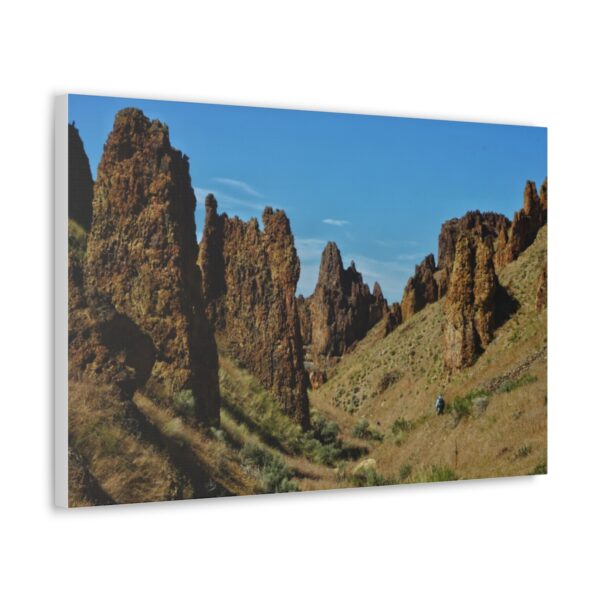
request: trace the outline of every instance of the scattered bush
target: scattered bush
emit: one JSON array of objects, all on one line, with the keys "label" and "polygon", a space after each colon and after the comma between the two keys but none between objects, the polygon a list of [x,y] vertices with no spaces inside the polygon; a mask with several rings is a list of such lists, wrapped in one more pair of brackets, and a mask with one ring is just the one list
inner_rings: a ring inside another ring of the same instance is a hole
[{"label": "scattered bush", "polygon": [[352,484],[357,487],[367,487],[387,485],[394,482],[390,482],[373,467],[367,467],[354,473],[352,477]]},{"label": "scattered bush", "polygon": [[459,479],[453,470],[446,466],[433,465],[430,468],[420,472],[415,479],[416,483],[454,481]]},{"label": "scattered bush", "polygon": [[473,404],[473,400],[470,396],[467,396],[454,399],[449,408],[451,413],[459,420],[462,418],[470,416],[472,412]]},{"label": "scattered bush", "polygon": [[391,429],[393,434],[395,435],[401,432],[408,432],[414,429],[414,424],[410,421],[402,417],[396,419],[392,425]]},{"label": "scattered bush", "polygon": [[312,421],[312,426],[315,438],[323,444],[335,444],[338,440],[338,436],[340,432],[340,426],[334,421],[327,420],[323,415],[318,414],[313,416]]},{"label": "scattered bush", "polygon": [[184,389],[175,394],[174,399],[174,408],[177,413],[182,416],[192,418],[195,414],[195,399],[191,389]]},{"label": "scattered bush", "polygon": [[525,445],[520,447],[517,451],[515,455],[516,458],[524,458],[528,456],[531,453],[532,449],[530,445]]},{"label": "scattered bush", "polygon": [[507,393],[522,386],[527,385],[533,383],[537,381],[537,377],[529,374],[527,374],[515,380],[506,380],[502,382],[498,388],[498,393]]},{"label": "scattered bush", "polygon": [[384,439],[384,434],[375,427],[370,425],[367,419],[360,419],[355,425],[353,429],[353,436],[362,439],[380,441]]},{"label": "scattered bush", "polygon": [[532,475],[536,475],[547,474],[547,464],[548,463],[544,462],[543,463],[539,463],[530,473]]},{"label": "scattered bush", "polygon": [[259,473],[264,493],[277,493],[298,491],[298,487],[296,483],[292,481],[293,473],[289,467],[279,458],[258,445],[250,443],[245,443],[240,453],[243,465],[254,469]]},{"label": "scattered bush", "polygon": [[412,472],[412,466],[409,464],[405,464],[400,468],[399,473],[399,480],[402,482],[406,481],[410,476]]}]

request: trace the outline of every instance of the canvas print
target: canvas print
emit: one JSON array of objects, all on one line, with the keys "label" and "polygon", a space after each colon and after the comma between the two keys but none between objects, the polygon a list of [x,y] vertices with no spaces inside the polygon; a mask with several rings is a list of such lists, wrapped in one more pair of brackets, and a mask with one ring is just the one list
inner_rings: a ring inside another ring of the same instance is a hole
[{"label": "canvas print", "polygon": [[547,133],[546,128],[76,95],[69,95],[64,131],[68,147],[68,321],[68,503],[71,507],[448,481],[547,473]]}]

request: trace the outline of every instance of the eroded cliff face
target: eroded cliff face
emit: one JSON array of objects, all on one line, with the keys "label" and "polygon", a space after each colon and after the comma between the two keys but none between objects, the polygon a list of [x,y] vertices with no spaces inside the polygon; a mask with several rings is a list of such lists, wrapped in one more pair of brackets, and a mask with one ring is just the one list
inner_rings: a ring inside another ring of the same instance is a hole
[{"label": "eroded cliff face", "polygon": [[93,181],[88,158],[85,152],[83,143],[78,130],[74,124],[68,124],[68,216],[82,227],[85,231],[89,231],[92,219]]},{"label": "eroded cliff face", "polygon": [[516,212],[512,223],[505,236],[499,241],[495,260],[497,268],[501,268],[514,260],[528,247],[532,244],[536,237],[538,232],[547,222],[547,178],[542,184],[539,196],[534,182],[528,181],[525,186],[523,208]]},{"label": "eroded cliff face", "polygon": [[401,304],[401,313],[403,318],[407,319],[430,303],[437,302],[439,295],[438,284],[435,278],[436,269],[434,256],[430,253],[415,269],[415,275],[409,279],[405,288]]},{"label": "eroded cliff face", "polygon": [[263,232],[254,218],[247,222],[217,212],[217,202],[212,194],[207,196],[205,203],[205,223],[200,249],[199,263],[203,274],[203,289],[207,304],[207,314],[224,346],[277,397],[284,411],[304,427],[309,426],[309,417],[306,374],[303,363],[301,325],[295,294],[300,267],[288,218],[283,211],[266,208],[263,214]]},{"label": "eroded cliff face", "polygon": [[498,316],[499,283],[495,271],[493,261],[493,246],[490,237],[482,239],[476,235],[464,233],[456,241],[455,257],[444,306],[445,321],[444,326],[444,363],[449,370],[460,369],[473,364],[477,357],[492,339]]},{"label": "eroded cliff face", "polygon": [[447,291],[455,257],[457,241],[462,234],[467,233],[483,239],[490,237],[494,242],[498,238],[506,235],[510,225],[509,219],[503,215],[491,212],[470,211],[462,217],[449,220],[443,224],[439,235],[438,246],[438,273],[437,277],[439,289],[439,297],[444,296]]},{"label": "eroded cliff face", "polygon": [[353,261],[348,268],[344,268],[340,252],[336,244],[329,241],[322,254],[318,281],[314,293],[310,299],[310,310],[312,326],[311,340],[313,354],[325,357],[340,357],[357,341],[363,338],[371,327],[382,318],[387,305],[378,283],[374,287],[374,294],[370,293],[369,286],[364,282]]},{"label": "eroded cliff face", "polygon": [[[171,147],[167,127],[158,121],[151,121],[138,109],[124,109],[116,115],[113,129],[106,142],[94,191],[92,226],[87,241],[84,274],[84,284],[88,326],[92,328],[91,342],[77,347],[88,355],[83,362],[87,372],[115,360],[134,372],[135,388],[142,389],[159,403],[171,404],[179,392],[191,390],[197,417],[201,422],[216,423],[219,419],[218,364],[214,337],[203,307],[200,270],[196,264],[198,250],[194,221],[195,198],[191,184],[187,157]],[[95,357],[94,338],[100,343]]]}]

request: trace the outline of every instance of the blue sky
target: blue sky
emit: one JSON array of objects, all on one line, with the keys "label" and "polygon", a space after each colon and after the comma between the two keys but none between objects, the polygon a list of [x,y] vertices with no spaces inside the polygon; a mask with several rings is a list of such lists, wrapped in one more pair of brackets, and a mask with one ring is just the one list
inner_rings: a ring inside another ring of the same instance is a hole
[{"label": "blue sky", "polygon": [[172,144],[190,157],[191,176],[198,202],[196,222],[200,237],[204,218],[204,197],[210,190],[217,198],[220,211],[246,219],[260,216],[265,205],[284,209],[289,217],[302,265],[298,293],[309,295],[315,287],[321,251],[329,239],[338,243],[346,266],[353,260],[371,287],[377,279],[389,301],[400,300],[405,283],[417,264],[429,253],[437,254],[437,239],[442,222],[474,209],[499,211],[510,217],[522,206],[523,187],[529,178],[539,185],[547,173],[547,132],[545,128],[245,107],[76,95],[69,95],[69,118],[79,128],[94,176],[107,137],[112,127],[116,110],[134,105],[152,119],[159,119],[168,125]]}]

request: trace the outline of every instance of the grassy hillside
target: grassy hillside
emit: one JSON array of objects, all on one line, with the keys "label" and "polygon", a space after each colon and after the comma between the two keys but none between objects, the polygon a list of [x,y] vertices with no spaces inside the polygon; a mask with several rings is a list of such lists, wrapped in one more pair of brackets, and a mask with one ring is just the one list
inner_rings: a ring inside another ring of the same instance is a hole
[{"label": "grassy hillside", "polygon": [[[311,394],[312,406],[333,416],[348,430],[357,419],[365,419],[383,435],[383,441],[370,441],[370,457],[375,460],[377,470],[390,480],[418,481],[438,478],[442,469],[447,477],[469,478],[524,474],[544,471],[546,463],[546,330],[546,311],[536,312],[535,297],[539,274],[546,260],[546,228],[543,228],[532,246],[499,274],[500,281],[520,305],[517,311],[496,333],[494,340],[474,366],[452,376],[445,372],[442,363],[442,301],[426,307],[383,340],[381,326],[373,329],[352,354],[341,361],[326,384]],[[446,415],[438,418],[434,412],[434,399],[442,391],[449,405]]]},{"label": "grassy hillside", "polygon": [[[328,382],[310,395],[313,431],[306,433],[281,411],[275,398],[220,347],[219,373],[222,402],[220,429],[199,428],[187,418],[185,401],[167,410],[138,393],[125,401],[116,389],[72,381],[70,385],[70,500],[75,506],[215,496],[297,491],[342,487],[542,473],[546,471],[547,398],[546,369],[546,311],[536,312],[535,301],[538,277],[546,259],[546,228],[541,230],[534,244],[498,276],[520,307],[496,332],[495,338],[475,365],[451,376],[442,368],[442,301],[428,306],[384,339],[381,324],[372,329],[351,354],[344,356],[331,374]],[[435,416],[434,399],[442,391],[448,404],[445,416]]]}]

